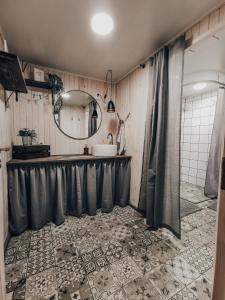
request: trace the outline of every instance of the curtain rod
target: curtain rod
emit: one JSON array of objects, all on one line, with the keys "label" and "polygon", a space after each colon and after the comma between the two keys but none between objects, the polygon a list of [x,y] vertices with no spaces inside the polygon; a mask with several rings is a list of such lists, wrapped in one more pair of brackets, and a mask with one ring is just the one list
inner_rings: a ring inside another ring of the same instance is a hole
[{"label": "curtain rod", "polygon": [[115,82],[117,83],[124,79],[125,78],[134,71],[138,68],[141,67],[141,68],[145,68],[145,64],[151,59],[152,59],[154,55],[160,51],[162,49],[170,44],[183,35],[185,35],[185,33],[183,30],[182,32],[178,34],[165,43],[152,53],[146,57],[146,58],[142,60],[142,62],[137,65],[133,68],[131,70],[118,80]]},{"label": "curtain rod", "polygon": [[194,81],[187,83],[183,84],[183,88],[184,87],[195,84],[203,82],[203,81],[209,83],[214,83],[220,85],[224,88],[225,88],[225,84],[219,81],[213,80],[196,80],[198,81]]}]

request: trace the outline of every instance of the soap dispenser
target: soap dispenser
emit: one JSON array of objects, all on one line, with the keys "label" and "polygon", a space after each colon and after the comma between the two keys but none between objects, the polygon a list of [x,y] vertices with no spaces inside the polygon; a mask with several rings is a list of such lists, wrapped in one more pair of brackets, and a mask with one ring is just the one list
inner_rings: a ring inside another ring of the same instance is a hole
[{"label": "soap dispenser", "polygon": [[87,145],[88,144],[85,144],[84,151],[84,155],[89,155],[89,149]]}]

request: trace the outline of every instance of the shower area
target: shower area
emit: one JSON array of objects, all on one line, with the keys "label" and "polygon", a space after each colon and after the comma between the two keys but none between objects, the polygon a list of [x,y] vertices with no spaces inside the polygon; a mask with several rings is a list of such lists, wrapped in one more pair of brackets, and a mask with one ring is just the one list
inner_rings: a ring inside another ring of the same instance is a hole
[{"label": "shower area", "polygon": [[217,207],[217,193],[219,182],[219,161],[218,156],[220,149],[219,138],[220,130],[216,127],[221,126],[219,122],[222,116],[220,111],[223,98],[224,91],[223,87],[217,82],[207,81],[209,82],[198,82],[185,84],[183,88],[182,118],[181,137],[181,172],[180,177],[181,217],[188,215],[200,210],[204,207],[209,208],[215,211]]},{"label": "shower area", "polygon": [[206,215],[205,220],[207,222],[211,215],[216,215],[219,184],[220,167],[223,143],[223,130],[225,107],[225,60],[224,56],[225,50],[225,30],[224,28],[213,34],[185,50],[184,59],[183,94],[182,103],[181,140],[180,148],[181,152],[180,179],[180,193],[181,217],[192,215],[182,220],[185,221],[195,217],[196,223],[201,223],[201,219]]}]

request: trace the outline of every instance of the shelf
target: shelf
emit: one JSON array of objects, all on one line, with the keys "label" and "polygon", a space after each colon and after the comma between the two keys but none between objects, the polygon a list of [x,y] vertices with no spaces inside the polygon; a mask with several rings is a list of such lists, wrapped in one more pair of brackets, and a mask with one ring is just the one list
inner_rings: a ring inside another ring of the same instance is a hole
[{"label": "shelf", "polygon": [[38,88],[51,90],[50,84],[47,82],[36,81],[34,80],[29,79],[25,79],[26,85],[31,87],[35,87]]}]

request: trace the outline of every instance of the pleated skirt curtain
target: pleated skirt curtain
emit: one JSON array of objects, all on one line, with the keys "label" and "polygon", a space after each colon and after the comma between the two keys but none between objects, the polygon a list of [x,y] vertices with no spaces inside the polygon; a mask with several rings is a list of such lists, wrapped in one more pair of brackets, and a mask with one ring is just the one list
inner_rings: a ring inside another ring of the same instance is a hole
[{"label": "pleated skirt curtain", "polygon": [[162,48],[153,58],[153,67],[150,68],[150,79],[153,81],[149,83],[150,90],[146,126],[142,178],[139,207],[145,214],[148,224],[153,230],[162,227],[166,227],[172,231],[175,235],[180,236],[180,142],[181,120],[182,88],[184,51],[184,38],[180,37],[172,46]]},{"label": "pleated skirt curtain", "polygon": [[103,212],[110,212],[114,205],[126,206],[129,202],[130,182],[130,159],[123,159],[113,161],[80,162],[61,164],[42,165],[22,167],[13,167],[8,169],[9,203],[9,225],[11,233],[17,235],[27,229],[39,229],[44,226],[47,222],[51,221],[58,225],[62,223],[65,219],[65,215],[81,216],[84,212],[90,215],[96,214],[96,209],[101,208]]}]

